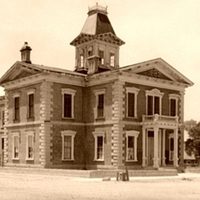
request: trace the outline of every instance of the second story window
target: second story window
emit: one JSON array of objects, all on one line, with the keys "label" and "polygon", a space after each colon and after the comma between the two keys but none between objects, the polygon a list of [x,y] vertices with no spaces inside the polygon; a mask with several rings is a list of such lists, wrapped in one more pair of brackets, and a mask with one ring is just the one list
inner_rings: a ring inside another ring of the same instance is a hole
[{"label": "second story window", "polygon": [[169,97],[169,112],[170,116],[174,116],[172,117],[178,116],[178,103],[179,95],[175,94],[170,94]]},{"label": "second story window", "polygon": [[34,94],[32,93],[33,94],[29,94],[28,97],[28,118],[34,118]]},{"label": "second story window", "polygon": [[0,109],[0,128],[4,128],[3,127],[5,123],[5,112],[3,108],[2,109],[1,111]]},{"label": "second story window", "polygon": [[14,121],[19,121],[20,119],[20,97],[18,96],[16,97],[14,97]]},{"label": "second story window", "polygon": [[146,98],[147,96],[146,109],[147,115],[152,115],[157,114],[161,115],[161,110],[162,106],[161,101],[164,94],[165,93],[161,93],[158,89],[152,89],[154,90],[146,91]]},{"label": "second story window", "polygon": [[104,94],[99,94],[98,97],[97,114],[98,119],[99,118],[104,116]]},{"label": "second story window", "polygon": [[67,89],[62,89],[62,97],[63,95],[62,100],[63,98],[62,102],[63,100],[62,105],[62,117],[65,118],[74,118],[74,98],[76,91],[71,89],[69,89],[65,88]]},{"label": "second story window", "polygon": [[107,90],[103,89],[98,89],[100,90],[96,90],[94,91],[96,98],[96,110],[94,114],[95,114],[95,118],[97,119],[100,118],[104,118],[105,116],[105,112],[104,114],[105,110],[105,91]]},{"label": "second story window", "polygon": [[126,90],[126,99],[127,97],[126,104],[127,104],[126,109],[126,114],[127,112],[126,116],[129,117],[137,117],[137,97],[139,90],[138,88],[132,87],[127,87]]}]

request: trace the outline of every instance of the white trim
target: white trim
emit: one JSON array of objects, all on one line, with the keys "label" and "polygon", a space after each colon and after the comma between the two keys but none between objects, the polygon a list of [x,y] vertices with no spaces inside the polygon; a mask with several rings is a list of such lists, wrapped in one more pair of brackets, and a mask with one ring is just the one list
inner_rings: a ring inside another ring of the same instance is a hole
[{"label": "white trim", "polygon": [[[140,132],[138,131],[132,130],[128,130],[130,131],[126,131],[126,162],[134,162],[132,161],[136,162],[138,161],[137,156],[137,139]],[[128,158],[128,139],[129,135],[130,137],[134,137],[134,159],[130,160]]]},{"label": "white trim", "polygon": [[159,92],[161,91],[156,88],[155,88],[151,90],[147,90],[145,91],[146,93],[146,115],[148,115],[148,96],[152,96],[153,98],[153,109],[152,107],[153,111],[153,115],[155,114],[154,111],[154,105],[155,107],[154,103],[155,99],[154,97],[159,97],[159,115],[162,115],[162,98],[164,94],[165,93]]},{"label": "white trim", "polygon": [[[74,139],[76,135],[76,132],[71,130],[64,130],[66,131],[61,131],[62,143],[62,160],[65,161],[73,161],[74,159]],[[71,159],[64,159],[64,136],[71,136]]]},{"label": "white trim", "polygon": [[35,88],[31,88],[27,90],[27,95],[34,94],[36,90]]},{"label": "white trim", "polygon": [[104,88],[102,89],[95,90],[92,92],[94,92],[96,100],[95,102],[95,106],[94,115],[95,119],[96,119],[100,118],[98,116],[98,100],[99,100],[98,96],[103,94],[104,96],[104,106],[103,104],[104,107],[102,119],[103,118],[105,117],[105,111],[104,113],[105,109],[105,97],[106,89]]},{"label": "white trim", "polygon": [[[134,87],[126,87],[126,117],[129,118],[137,118],[137,96],[139,92],[139,89]],[[130,116],[128,116],[128,93],[130,93],[135,94],[134,105],[134,117]]]},{"label": "white trim", "polygon": [[[26,131],[26,160],[30,160],[30,161],[34,160],[34,147],[35,135],[34,131]],[[33,147],[32,151],[33,155],[30,159],[28,156],[28,147],[29,149],[28,142],[28,137],[31,136],[32,138],[32,149]]]},{"label": "white trim", "polygon": [[[20,133],[18,132],[13,132],[12,135],[12,160],[19,160],[19,151],[20,153],[19,149],[19,145],[20,141],[19,143],[20,139]],[[14,157],[14,146],[15,148],[14,143],[14,138],[17,137],[18,139],[18,157]]]},{"label": "white trim", "polygon": [[[94,148],[94,161],[104,161],[104,148],[105,134],[106,134],[105,131],[96,131],[92,133],[94,134],[93,135],[95,139]],[[102,158],[100,159],[97,158],[97,138],[99,137],[103,137],[103,147],[102,154]]]},{"label": "white trim", "polygon": [[[69,88],[62,88],[62,118],[67,119],[74,119],[74,99],[76,92],[77,91]],[[65,117],[64,114],[64,94],[68,94],[71,95],[72,99],[71,100],[72,103],[71,108],[72,109],[71,112],[71,117]]]}]

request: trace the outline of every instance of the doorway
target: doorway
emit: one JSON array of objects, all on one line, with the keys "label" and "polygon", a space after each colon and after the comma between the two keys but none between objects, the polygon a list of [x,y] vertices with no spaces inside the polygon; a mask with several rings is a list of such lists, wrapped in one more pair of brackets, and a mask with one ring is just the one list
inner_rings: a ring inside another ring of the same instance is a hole
[{"label": "doorway", "polygon": [[154,132],[152,131],[148,131],[148,149],[147,147],[148,151],[148,154],[147,152],[148,158],[148,165],[151,166],[153,165],[154,151]]}]

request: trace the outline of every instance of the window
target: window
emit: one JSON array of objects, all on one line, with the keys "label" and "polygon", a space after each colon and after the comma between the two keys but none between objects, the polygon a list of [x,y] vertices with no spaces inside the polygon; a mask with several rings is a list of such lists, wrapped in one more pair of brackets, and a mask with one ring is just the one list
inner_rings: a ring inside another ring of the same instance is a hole
[{"label": "window", "polygon": [[102,132],[93,132],[93,133],[95,140],[95,145],[94,160],[99,161],[103,161],[104,159],[104,140],[105,134],[102,130]]},{"label": "window", "polygon": [[152,115],[157,114],[161,115],[161,110],[162,106],[161,104],[161,100],[164,94],[165,93],[161,93],[158,89],[152,89],[154,90],[146,91],[147,103],[146,105],[147,115]]},{"label": "window", "polygon": [[33,160],[34,156],[34,132],[32,131],[28,132],[27,131],[26,140],[26,149],[27,147],[26,152],[26,159],[29,160]]},{"label": "window", "polygon": [[126,109],[127,117],[137,117],[137,97],[139,90],[138,88],[131,87],[127,87],[126,90],[126,99],[127,97],[126,105],[127,103]]},{"label": "window", "polygon": [[19,133],[13,133],[13,159],[19,159]]},{"label": "window", "polygon": [[29,94],[28,97],[28,118],[34,118],[34,94],[32,93],[33,94]]},{"label": "window", "polygon": [[101,90],[96,90],[94,91],[96,98],[96,109],[95,118],[104,118],[105,116],[104,117],[105,102],[105,91],[107,90],[103,89],[99,89]]},{"label": "window", "polygon": [[99,50],[99,54],[100,64],[103,65],[104,65],[104,51],[103,50]]},{"label": "window", "polygon": [[2,138],[1,141],[1,149],[3,152],[4,148],[4,144],[5,146],[4,142],[4,138]]},{"label": "window", "polygon": [[175,94],[170,94],[169,97],[169,102],[170,116],[175,116],[173,117],[178,116],[178,103],[179,95]]},{"label": "window", "polygon": [[88,57],[92,56],[93,54],[93,49],[94,48],[90,47],[88,49]]},{"label": "window", "polygon": [[63,101],[62,105],[63,105],[62,113],[62,117],[65,118],[74,118],[74,98],[76,91],[71,89],[69,89],[65,88],[67,89],[62,89],[62,94],[63,98],[62,96]]},{"label": "window", "polygon": [[104,94],[99,94],[98,97],[97,114],[97,117],[100,118],[104,116]]},{"label": "window", "polygon": [[129,130],[131,131],[126,131],[126,161],[137,161],[137,140],[139,133],[140,132],[133,130]]},{"label": "window", "polygon": [[110,55],[110,66],[114,67],[115,65],[115,54],[111,52]]},{"label": "window", "polygon": [[84,67],[84,56],[82,55],[80,55],[80,67]]},{"label": "window", "polygon": [[61,132],[62,136],[62,160],[74,160],[74,140],[76,133],[77,132],[72,131],[68,130],[70,131],[63,131]]},{"label": "window", "polygon": [[0,114],[0,128],[4,128],[3,127],[5,123],[5,110],[4,112],[3,107]]},{"label": "window", "polygon": [[18,97],[14,97],[14,119],[15,121],[19,121],[20,117],[20,98]]},{"label": "window", "polygon": [[174,157],[174,138],[173,134],[170,134],[169,137],[169,161],[173,161]]}]

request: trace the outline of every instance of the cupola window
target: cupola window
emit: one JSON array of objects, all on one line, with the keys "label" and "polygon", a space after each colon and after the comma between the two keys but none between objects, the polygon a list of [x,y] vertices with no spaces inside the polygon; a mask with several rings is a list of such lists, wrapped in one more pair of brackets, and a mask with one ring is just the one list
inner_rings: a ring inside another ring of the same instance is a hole
[{"label": "cupola window", "polygon": [[115,54],[112,52],[110,52],[110,66],[113,67],[114,67],[115,61]]}]

